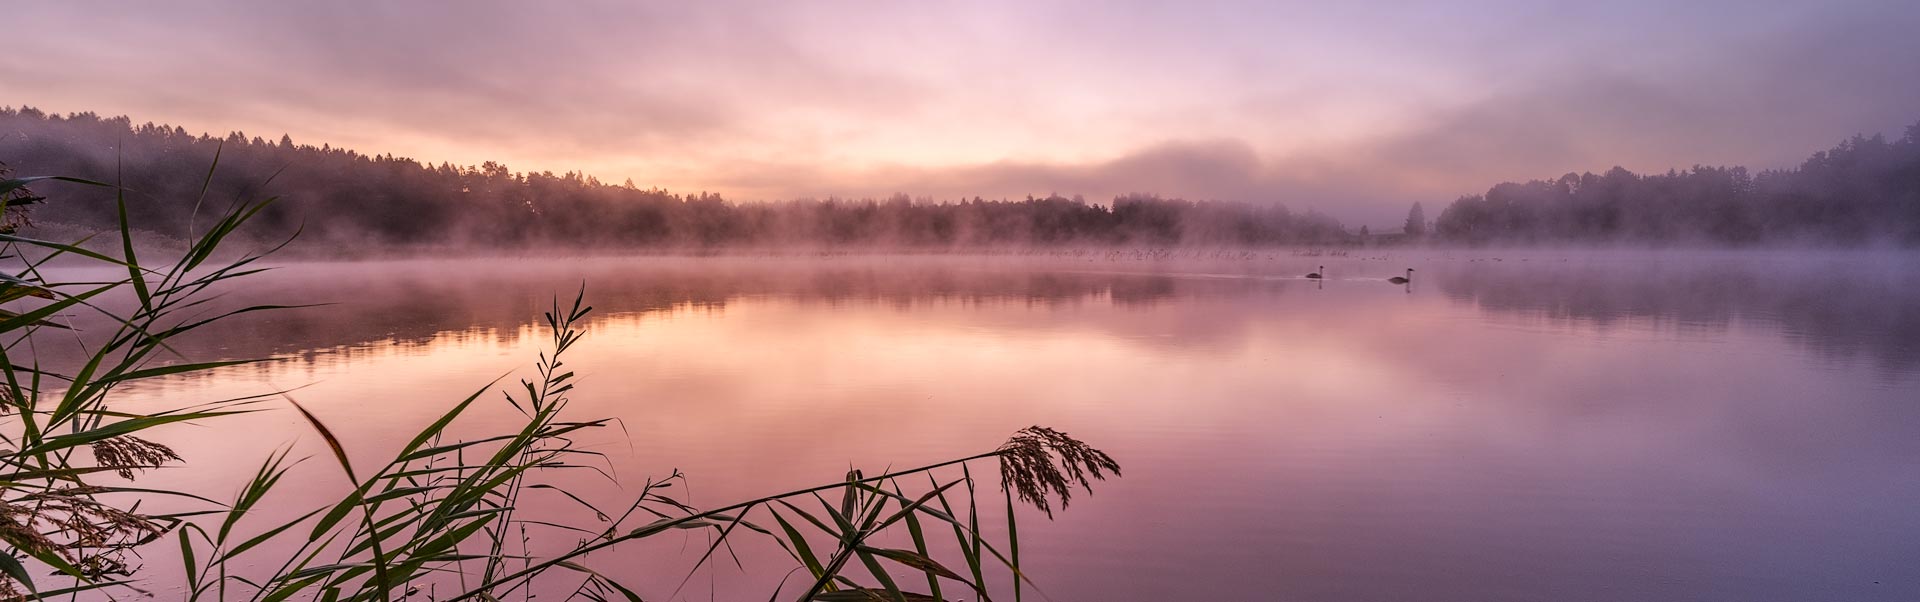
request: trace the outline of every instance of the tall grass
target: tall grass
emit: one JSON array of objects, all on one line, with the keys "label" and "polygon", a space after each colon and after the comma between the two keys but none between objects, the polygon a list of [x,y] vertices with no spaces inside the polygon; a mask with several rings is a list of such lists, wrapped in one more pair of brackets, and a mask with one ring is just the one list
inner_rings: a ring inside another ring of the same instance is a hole
[{"label": "tall grass", "polygon": [[[527,378],[510,387],[492,383],[453,403],[378,466],[355,466],[335,430],[282,391],[149,413],[114,406],[118,391],[130,384],[248,363],[255,360],[192,361],[173,351],[167,342],[234,315],[292,307],[252,306],[210,313],[213,291],[259,271],[265,252],[234,253],[223,246],[275,200],[232,203],[175,258],[143,261],[136,248],[123,189],[96,182],[58,177],[60,185],[112,187],[119,207],[118,252],[30,238],[11,228],[0,231],[0,258],[16,265],[0,276],[0,302],[25,307],[0,313],[0,526],[0,597],[19,600],[134,591],[155,578],[178,580],[186,600],[487,600],[544,597],[641,600],[638,592],[590,564],[589,556],[675,533],[709,534],[692,571],[753,542],[777,547],[797,565],[770,599],[817,600],[941,600],[956,597],[991,598],[993,578],[1010,584],[1016,600],[1035,587],[1019,561],[1015,507],[1029,503],[1049,515],[1074,492],[1121,470],[1111,457],[1058,431],[1031,426],[990,451],[926,466],[871,475],[853,469],[841,479],[709,509],[696,508],[669,495],[682,475],[644,481],[620,508],[602,508],[542,478],[555,470],[596,469],[603,457],[574,443],[581,432],[608,427],[607,419],[577,420],[567,413],[575,376],[566,359],[586,334],[584,290],[569,303],[555,302],[543,317],[551,339]],[[151,429],[188,420],[217,427],[224,416],[269,410],[296,412],[325,443],[348,493],[322,504],[281,494],[296,461],[285,447],[268,454],[231,500],[214,500],[183,491],[137,485],[144,470],[183,461],[170,447],[149,438]],[[454,427],[480,403],[505,403],[518,413],[517,428],[456,440]],[[55,261],[107,266],[123,276],[101,283],[48,278]],[[34,178],[0,180],[0,211],[17,213],[42,199],[25,191]],[[157,544],[178,546],[178,575],[157,567],[134,568],[131,554]],[[39,349],[56,341],[81,346],[85,359],[70,366],[42,366]],[[77,333],[62,322],[76,312],[95,312],[115,326],[107,333]],[[983,506],[1004,504],[1008,534],[997,541],[981,531]],[[972,464],[997,461],[1003,495],[986,495],[973,476]],[[578,542],[557,552],[532,549],[535,533],[564,533]],[[293,517],[256,528],[264,508],[304,505]],[[170,513],[143,512],[143,500],[176,499],[192,510]],[[108,295],[131,296],[132,310],[116,310],[98,301]],[[924,587],[896,582],[893,570],[924,576]],[[535,499],[564,501],[580,512],[555,512]],[[673,598],[677,592],[649,592],[649,598]]]}]

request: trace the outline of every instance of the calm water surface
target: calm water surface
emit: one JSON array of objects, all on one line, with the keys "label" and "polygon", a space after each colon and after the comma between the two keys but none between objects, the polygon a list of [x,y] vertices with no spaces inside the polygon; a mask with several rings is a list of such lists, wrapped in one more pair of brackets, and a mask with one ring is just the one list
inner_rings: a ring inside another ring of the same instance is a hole
[{"label": "calm water surface", "polygon": [[[544,341],[537,312],[583,283],[596,310],[571,366],[581,375],[575,417],[617,416],[622,426],[583,437],[624,480],[687,473],[694,503],[712,505],[836,479],[847,469],[913,466],[989,450],[1023,425],[1049,424],[1107,449],[1126,470],[1050,522],[1034,512],[1020,523],[1024,559],[1053,600],[1307,599],[1322,600],[1913,600],[1920,597],[1920,262],[1911,257],[1863,254],[1454,252],[1372,259],[1272,256],[1146,261],[1125,257],[987,258],[627,259],[300,264],[263,278],[244,300],[333,301],[334,305],[244,320],[186,345],[194,359],[272,355],[281,361],[142,387],[131,394],[155,408],[285,387],[343,434],[357,461],[372,463],[464,395],[503,373],[521,375]],[[315,456],[280,500],[290,512],[347,487],[316,439],[285,409],[240,418],[225,428],[184,426],[164,433],[190,465],[150,476],[224,497],[277,445]],[[667,599],[705,543],[694,535],[593,560],[652,599]],[[742,547],[745,574],[729,562],[695,577],[680,599],[763,599],[793,564],[769,544]],[[590,477],[553,477],[611,506],[632,493]],[[503,402],[478,415],[470,433],[507,418]],[[1407,266],[1420,270],[1408,288],[1383,281]],[[1297,277],[1320,264],[1329,268],[1325,283]],[[162,549],[148,564],[170,567]]]}]

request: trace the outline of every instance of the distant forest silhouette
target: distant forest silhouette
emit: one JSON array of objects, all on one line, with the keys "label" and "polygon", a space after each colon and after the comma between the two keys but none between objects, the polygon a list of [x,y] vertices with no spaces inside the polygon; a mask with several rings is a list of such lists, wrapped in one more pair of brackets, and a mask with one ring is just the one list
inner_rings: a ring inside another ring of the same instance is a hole
[{"label": "distant forest silhouette", "polygon": [[[1920,123],[1898,140],[1858,135],[1792,169],[1751,172],[1741,167],[1703,167],[1643,176],[1621,169],[1502,185],[1448,204],[1430,223],[1419,203],[1410,210],[1402,233],[1351,232],[1338,221],[1315,211],[1294,212],[1278,202],[1195,201],[1144,194],[1122,195],[1103,205],[1057,195],[1013,200],[972,199],[937,202],[897,194],[889,198],[732,202],[710,193],[686,194],[605,182],[584,173],[516,172],[493,161],[466,167],[296,143],[286,136],[271,141],[234,132],[221,139],[175,127],[87,113],[60,115],[24,108],[0,108],[0,158],[20,175],[64,175],[121,183],[130,189],[129,218],[151,231],[172,235],[188,232],[191,219],[242,195],[288,197],[260,219],[259,234],[271,237],[304,228],[306,237],[341,245],[378,247],[474,244],[512,248],[571,247],[696,248],[775,246],[883,246],[925,248],[1084,245],[1319,245],[1373,243],[1813,243],[1817,244],[1920,243]],[[85,201],[103,191],[63,190],[68,200],[35,207],[34,220],[97,227],[115,223],[113,203]],[[219,160],[203,205],[200,192],[218,152]]]},{"label": "distant forest silhouette", "polygon": [[1433,223],[1433,236],[1446,241],[1545,243],[1570,242],[1710,242],[1726,244],[1781,242],[1847,245],[1886,242],[1910,245],[1920,243],[1920,124],[1914,124],[1896,142],[1881,136],[1856,136],[1831,149],[1815,153],[1796,168],[1750,173],[1745,167],[1704,167],[1640,176],[1617,166],[1603,174],[1567,174],[1557,179],[1498,184],[1483,195],[1464,196],[1447,207]]}]

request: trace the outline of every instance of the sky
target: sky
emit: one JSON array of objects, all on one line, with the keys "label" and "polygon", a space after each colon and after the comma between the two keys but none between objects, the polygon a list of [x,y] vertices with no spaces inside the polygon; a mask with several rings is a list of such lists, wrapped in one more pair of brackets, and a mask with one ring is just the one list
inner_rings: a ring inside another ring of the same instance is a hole
[{"label": "sky", "polygon": [[1707,2],[1127,2],[738,2],[18,2],[6,6],[11,51],[0,53],[0,105],[118,115],[223,135],[229,131],[467,166],[494,159],[516,170],[582,171],[606,180],[752,200],[903,193],[936,199],[1064,194],[1100,201],[1124,193],[1281,203],[1362,224],[1393,224],[1415,200],[1436,206],[1494,183],[1611,168],[1658,171],[1701,164],[1784,168],[1855,133],[1898,135],[1920,119],[1920,1]]}]

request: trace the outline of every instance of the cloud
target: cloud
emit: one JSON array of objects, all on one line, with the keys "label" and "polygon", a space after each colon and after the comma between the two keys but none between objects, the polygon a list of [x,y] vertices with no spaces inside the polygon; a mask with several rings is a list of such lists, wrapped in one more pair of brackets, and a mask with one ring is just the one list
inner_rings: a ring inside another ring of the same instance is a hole
[{"label": "cloud", "polygon": [[1920,118],[1920,80],[1906,72],[1920,55],[1920,38],[1904,34],[1920,27],[1920,9],[1835,11],[1780,27],[1760,28],[1650,64],[1600,60],[1563,62],[1551,73],[1488,86],[1482,97],[1453,106],[1432,107],[1408,117],[1400,127],[1373,137],[1292,153],[1264,152],[1249,140],[1232,138],[1158,142],[1105,159],[1077,163],[1009,161],[937,168],[886,168],[840,173],[775,168],[761,177],[734,174],[718,182],[737,187],[751,197],[778,198],[783,190],[800,190],[809,195],[879,195],[897,191],[937,197],[1083,193],[1098,200],[1125,192],[1152,192],[1183,197],[1284,202],[1296,208],[1317,207],[1355,223],[1393,224],[1413,201],[1440,202],[1479,192],[1500,181],[1555,177],[1566,172],[1602,171],[1617,165],[1644,172],[1706,165],[1745,165],[1758,169],[1791,167],[1810,154],[1857,133],[1897,135]]},{"label": "cloud", "polygon": [[[884,197],[898,192],[938,200],[958,200],[977,196],[992,199],[1057,194],[1086,196],[1090,201],[1103,202],[1117,195],[1139,192],[1198,199],[1285,203],[1298,209],[1352,204],[1371,194],[1382,194],[1376,186],[1357,186],[1341,172],[1312,170],[1300,163],[1281,163],[1265,158],[1246,141],[1233,139],[1164,142],[1103,161],[1067,163],[1063,162],[1005,161],[959,167],[882,166],[858,171],[824,170],[806,163],[737,165],[714,180],[720,189],[741,191],[736,196],[747,198],[785,198],[796,196]],[[827,192],[795,195],[785,192],[796,189]]]},{"label": "cloud", "polygon": [[116,18],[100,19],[98,8],[38,3],[9,9],[19,52],[0,53],[0,103],[133,116],[220,134],[230,130],[461,164],[498,159],[518,169],[587,171],[608,180],[722,193],[739,199],[907,194],[942,198],[1062,193],[1101,199],[1127,192],[1284,203],[1321,209],[1354,223],[1391,224],[1411,201],[1443,201],[1498,182],[1612,167],[1654,171],[1700,163],[1784,166],[1853,132],[1892,132],[1920,117],[1920,80],[1909,73],[1920,51],[1920,5],[1862,0],[1806,5],[1627,2],[1593,5],[1486,0],[1435,7],[1368,3],[1308,7],[1222,1],[1204,6],[1000,3],[800,6],[774,2],[533,4],[508,2],[259,4],[209,1],[111,6]]},{"label": "cloud", "polygon": [[1905,72],[1920,54],[1920,39],[1904,34],[1920,24],[1920,17],[1864,14],[1834,17],[1793,30],[1760,33],[1737,45],[1677,58],[1664,68],[1630,71],[1587,65],[1457,109],[1436,112],[1425,125],[1371,144],[1374,163],[1398,166],[1414,180],[1442,182],[1462,177],[1485,182],[1622,166],[1638,170],[1663,170],[1701,164],[1744,164],[1762,168],[1785,167],[1851,134],[1893,132],[1920,119],[1920,81]]}]

